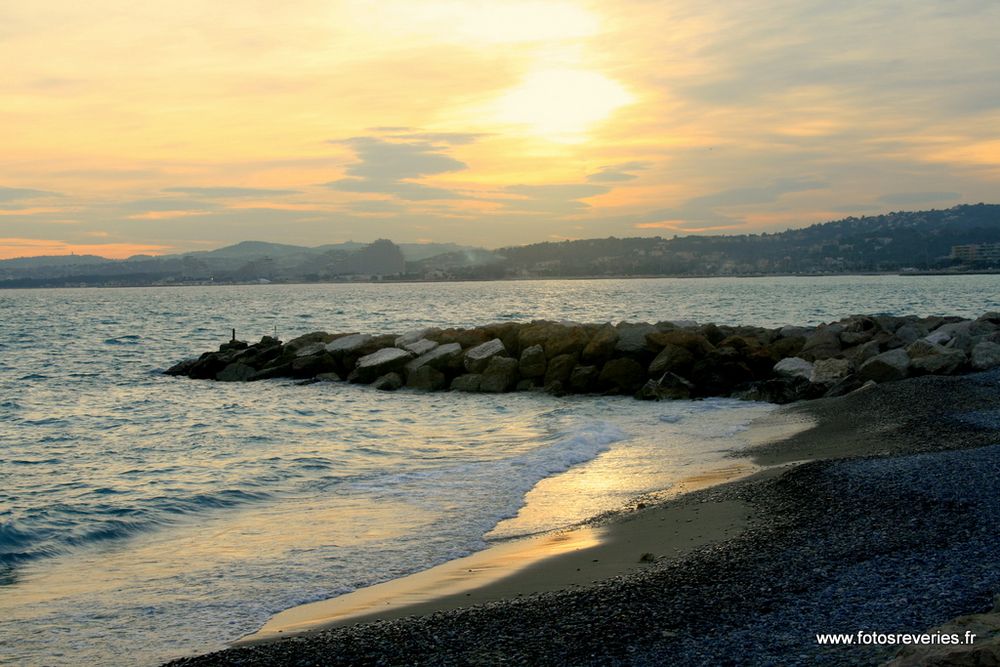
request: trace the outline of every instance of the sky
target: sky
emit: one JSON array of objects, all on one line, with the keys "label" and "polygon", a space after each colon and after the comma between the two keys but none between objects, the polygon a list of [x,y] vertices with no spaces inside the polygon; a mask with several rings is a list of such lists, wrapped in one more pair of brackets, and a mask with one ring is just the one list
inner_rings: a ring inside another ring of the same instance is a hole
[{"label": "sky", "polygon": [[491,248],[573,238],[772,232],[855,215],[1000,201],[1000,4],[994,0],[754,0],[550,0],[211,0],[138,1],[4,0],[0,13],[0,258],[77,252],[116,257],[210,249],[248,239],[307,245],[389,238],[398,242],[454,242]]}]

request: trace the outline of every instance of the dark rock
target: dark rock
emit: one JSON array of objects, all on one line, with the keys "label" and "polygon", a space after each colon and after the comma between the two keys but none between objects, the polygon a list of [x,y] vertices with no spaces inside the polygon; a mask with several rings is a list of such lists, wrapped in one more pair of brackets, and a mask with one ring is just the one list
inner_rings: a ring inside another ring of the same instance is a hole
[{"label": "dark rock", "polygon": [[556,382],[560,382],[564,386],[567,384],[573,369],[576,365],[576,360],[575,356],[568,354],[553,357],[548,363],[544,379],[544,385],[549,386]]},{"label": "dark rock", "polygon": [[546,370],[546,357],[544,349],[541,345],[536,344],[526,348],[522,351],[519,366],[520,375],[526,378],[544,377]]},{"label": "dark rock", "polygon": [[806,340],[805,336],[795,336],[791,337],[783,337],[776,340],[767,347],[769,351],[772,359],[776,361],[786,357],[798,356],[805,344]]},{"label": "dark rock", "polygon": [[616,326],[618,338],[614,346],[614,350],[620,353],[629,354],[636,354],[649,351],[646,338],[647,334],[658,333],[656,328],[652,325],[647,323],[637,323],[623,322]]},{"label": "dark rock", "polygon": [[445,374],[429,365],[423,365],[412,371],[407,370],[407,375],[406,386],[414,389],[426,391],[435,391],[443,389],[447,386],[447,380]]},{"label": "dark rock", "polygon": [[820,329],[807,338],[799,356],[808,361],[813,361],[838,356],[841,352],[841,344],[838,332],[833,331],[830,327]]},{"label": "dark rock", "polygon": [[700,333],[714,346],[718,345],[728,336],[720,327],[713,323],[708,323],[700,327]]},{"label": "dark rock", "polygon": [[648,369],[648,376],[652,378],[660,378],[665,373],[674,373],[683,374],[689,371],[695,362],[695,357],[688,349],[672,343],[667,343],[651,363]]},{"label": "dark rock", "polygon": [[250,377],[247,381],[255,381],[278,378],[279,377],[293,377],[292,362],[285,362],[266,366],[262,369]]},{"label": "dark rock", "polygon": [[519,381],[515,387],[515,391],[529,391],[533,390],[537,388],[534,379],[526,378]]},{"label": "dark rock", "polygon": [[914,374],[929,374],[948,375],[953,373],[965,365],[968,359],[962,350],[954,349],[935,344],[925,339],[921,339],[914,342],[905,349],[911,360],[911,369]]},{"label": "dark rock", "polygon": [[578,393],[588,393],[593,391],[597,382],[598,376],[597,366],[587,365],[585,366],[577,366],[573,368],[566,385],[571,392]]},{"label": "dark rock", "polygon": [[656,331],[647,336],[648,343],[655,349],[662,349],[669,345],[677,346],[686,350],[696,357],[707,355],[716,348],[703,334],[685,330],[674,330],[664,332]]},{"label": "dark rock", "polygon": [[582,352],[582,360],[587,363],[595,362],[602,363],[608,359],[614,352],[619,336],[618,331],[609,323],[598,328],[594,333],[585,347]]},{"label": "dark rock", "polygon": [[590,334],[581,326],[566,327],[565,330],[559,334],[548,339],[544,345],[545,354],[547,359],[551,359],[557,356],[566,355],[571,355],[578,359],[586,347],[590,340]]},{"label": "dark rock", "polygon": [[903,349],[895,349],[880,354],[863,363],[859,368],[858,377],[863,382],[870,380],[880,383],[904,379],[909,374],[910,358]]},{"label": "dark rock", "polygon": [[825,397],[834,397],[846,395],[862,387],[864,383],[855,373],[844,377],[836,382],[831,386],[827,390],[824,394]]},{"label": "dark rock", "polygon": [[710,396],[716,396],[729,395],[738,387],[753,381],[753,374],[744,363],[721,356],[708,356],[696,362],[693,367],[689,379],[695,386],[698,394]]},{"label": "dark rock", "polygon": [[167,375],[176,376],[188,376],[190,373],[192,368],[199,362],[199,358],[192,358],[180,362],[169,368],[163,372]]},{"label": "dark rock", "polygon": [[221,344],[219,348],[219,352],[240,351],[248,348],[249,344],[245,341],[235,340],[231,340],[231,341]]},{"label": "dark rock", "polygon": [[694,389],[693,385],[683,378],[673,373],[666,373],[657,380],[649,379],[637,393],[635,397],[641,400],[661,400],[665,399],[672,400],[689,399]]},{"label": "dark rock", "polygon": [[400,389],[403,385],[403,379],[397,372],[391,372],[377,378],[372,384],[375,389],[385,391],[394,391]]},{"label": "dark rock", "polygon": [[805,378],[800,375],[794,376],[783,376],[753,383],[749,389],[736,394],[740,399],[762,401],[778,404],[785,404],[809,398],[817,397],[816,387]]},{"label": "dark rock", "polygon": [[[971,360],[972,367],[977,370],[985,370],[1000,366],[1000,344],[988,341],[984,341],[979,343],[972,349]],[[988,313],[987,315],[996,315],[1000,318],[1000,315],[993,313]]]},{"label": "dark rock", "polygon": [[482,374],[466,374],[455,377],[451,384],[451,390],[455,391],[474,392],[479,392],[482,378]]},{"label": "dark rock", "polygon": [[599,384],[609,390],[614,392],[632,394],[646,382],[645,368],[633,359],[625,357],[611,360],[606,363],[599,374]]},{"label": "dark rock", "polygon": [[235,362],[225,367],[222,371],[217,374],[216,379],[223,382],[244,382],[250,379],[257,371],[252,367],[241,362]]},{"label": "dark rock", "polygon": [[295,358],[290,365],[290,376],[297,378],[305,378],[314,377],[320,373],[333,372],[340,370],[340,366],[331,354],[321,350],[321,353]]},{"label": "dark rock", "polygon": [[450,343],[457,343],[464,349],[474,347],[481,344],[494,337],[480,329],[445,329],[435,334],[427,335],[428,338],[442,345]]},{"label": "dark rock", "polygon": [[483,392],[498,393],[509,391],[516,385],[518,378],[518,360],[509,357],[493,356],[482,374],[479,390]]}]

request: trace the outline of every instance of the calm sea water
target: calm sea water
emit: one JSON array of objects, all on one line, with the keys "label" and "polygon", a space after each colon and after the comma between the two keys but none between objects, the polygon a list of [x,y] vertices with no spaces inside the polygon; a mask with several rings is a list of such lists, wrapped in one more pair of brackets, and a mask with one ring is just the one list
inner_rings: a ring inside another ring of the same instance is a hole
[{"label": "calm sea water", "polygon": [[162,368],[222,343],[232,326],[246,339],[274,333],[285,339],[314,330],[401,332],[428,325],[451,326],[540,318],[594,321],[689,319],[736,324],[816,323],[859,312],[976,315],[1000,308],[1000,276],[954,276],[595,281],[0,291],[0,664],[154,664],[167,658],[220,648],[284,608],[402,575],[482,548],[490,542],[571,525],[710,467],[741,445],[741,430],[771,406],[722,400],[649,404],[626,398],[387,394],[335,383],[303,387],[284,381],[250,384],[220,384],[163,377]]}]

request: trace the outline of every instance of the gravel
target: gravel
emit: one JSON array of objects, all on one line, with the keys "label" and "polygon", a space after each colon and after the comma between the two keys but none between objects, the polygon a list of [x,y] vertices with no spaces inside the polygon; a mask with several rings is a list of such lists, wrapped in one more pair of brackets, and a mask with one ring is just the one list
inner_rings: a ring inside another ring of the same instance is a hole
[{"label": "gravel", "polygon": [[666,562],[589,587],[527,597],[431,615],[338,628],[307,636],[173,661],[171,665],[845,665],[879,664],[894,655],[894,647],[820,646],[815,633],[922,632],[958,615],[989,610],[1000,578],[1000,372],[956,378],[926,377],[889,384],[845,397],[815,401],[790,408],[814,415],[820,426],[798,438],[850,438],[852,447],[879,455],[802,464],[784,473],[697,492],[672,502],[695,503],[734,498],[750,503],[758,511],[750,529],[734,539],[703,549],[682,560]]}]

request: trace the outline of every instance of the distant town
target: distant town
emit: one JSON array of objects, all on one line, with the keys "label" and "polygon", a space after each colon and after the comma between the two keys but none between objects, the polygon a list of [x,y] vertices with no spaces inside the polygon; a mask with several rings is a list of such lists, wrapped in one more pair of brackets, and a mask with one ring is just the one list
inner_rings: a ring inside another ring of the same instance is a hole
[{"label": "distant town", "polygon": [[399,244],[383,239],[367,244],[353,242],[312,247],[249,241],[211,251],[159,256],[137,256],[122,260],[77,255],[21,258],[0,261],[0,287],[134,286],[359,281],[428,281],[590,277],[822,275],[857,273],[929,274],[1000,271],[1000,205],[974,204],[947,209],[849,218],[782,232],[740,235],[611,238],[542,243],[491,250],[453,244]]}]

